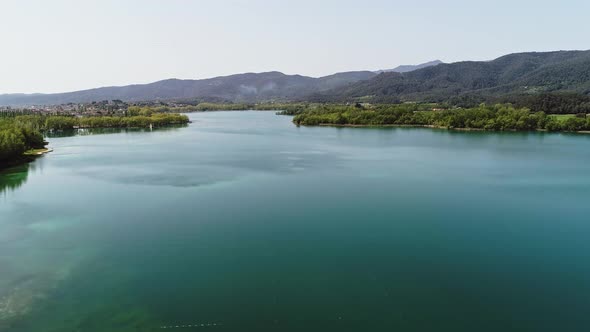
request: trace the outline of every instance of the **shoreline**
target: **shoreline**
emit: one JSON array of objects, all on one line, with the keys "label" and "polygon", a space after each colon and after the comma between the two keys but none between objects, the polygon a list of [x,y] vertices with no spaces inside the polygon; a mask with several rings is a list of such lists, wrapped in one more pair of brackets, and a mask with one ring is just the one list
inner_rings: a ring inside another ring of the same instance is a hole
[{"label": "shoreline", "polygon": [[397,124],[370,125],[350,124],[338,124],[322,123],[315,125],[309,125],[293,123],[297,126],[314,127],[327,127],[350,128],[419,128],[438,129],[452,131],[477,132],[488,132],[492,133],[511,132],[536,132],[559,133],[582,134],[590,134],[590,131],[587,130],[583,131],[555,131],[551,132],[546,129],[524,130],[489,130],[481,128],[456,128],[441,126],[429,125],[425,125]]},{"label": "shoreline", "polygon": [[[32,149],[25,151],[22,155],[15,159],[0,162],[0,173],[8,169],[32,162],[38,157],[42,156],[53,151],[53,148],[44,148],[40,149]],[[155,129],[182,127],[187,126],[192,123],[189,119],[187,122],[166,124],[151,127],[137,126],[111,126],[113,127],[105,126],[92,127],[90,126],[78,126],[77,128],[65,129],[57,130],[60,131],[74,130],[99,129],[120,129],[124,130],[133,129],[148,129],[146,130]]]},{"label": "shoreline", "polygon": [[34,149],[27,151],[25,151],[21,157],[17,159],[9,161],[4,162],[0,162],[0,173],[1,173],[9,169],[33,162],[39,157],[53,151],[53,148],[45,148],[41,149]]}]

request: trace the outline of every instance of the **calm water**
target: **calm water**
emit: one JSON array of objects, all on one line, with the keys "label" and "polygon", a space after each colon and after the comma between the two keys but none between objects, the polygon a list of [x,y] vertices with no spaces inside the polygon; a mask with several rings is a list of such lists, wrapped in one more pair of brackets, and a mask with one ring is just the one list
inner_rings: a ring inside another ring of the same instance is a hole
[{"label": "calm water", "polygon": [[0,331],[161,331],[163,327],[193,325],[176,331],[590,331],[590,135],[461,133],[424,129],[297,128],[285,117],[268,112],[218,112],[192,114],[189,127],[155,131],[116,132],[51,138],[52,153],[0,177]]}]

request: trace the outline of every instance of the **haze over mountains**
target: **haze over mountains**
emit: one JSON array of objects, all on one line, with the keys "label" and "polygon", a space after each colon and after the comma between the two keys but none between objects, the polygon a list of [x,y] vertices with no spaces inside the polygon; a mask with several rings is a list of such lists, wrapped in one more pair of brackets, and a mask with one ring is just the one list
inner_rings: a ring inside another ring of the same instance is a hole
[{"label": "haze over mountains", "polygon": [[377,74],[367,71],[341,73],[319,78],[315,78],[298,75],[286,75],[280,72],[248,73],[198,80],[169,79],[147,84],[142,84],[117,87],[106,87],[65,93],[49,94],[16,94],[0,95],[0,104],[7,105],[30,105],[76,103],[117,99],[129,101],[163,100],[201,98],[237,102],[251,102],[263,100],[289,100],[302,97],[317,92],[322,92],[362,80],[370,79]]},{"label": "haze over mountains", "polygon": [[564,91],[590,95],[590,51],[559,51],[555,52],[535,52],[510,54],[491,61],[469,61],[447,64],[436,61],[414,66],[401,66],[391,70],[346,72],[318,78],[295,75],[287,75],[277,72],[240,74],[201,80],[188,80],[170,79],[147,84],[100,88],[66,93],[50,94],[14,94],[0,95],[0,105],[11,105],[15,106],[30,105],[73,103],[118,99],[130,101],[198,99],[238,102],[279,101],[361,101],[382,102],[415,101],[444,101],[454,97],[471,96],[498,96],[514,94],[529,94]]},{"label": "haze over mountains", "polygon": [[[356,82],[365,80],[375,77],[377,73],[370,71],[352,71],[339,73],[319,78],[315,78],[298,75],[286,75],[279,72],[249,73],[198,80],[191,80],[169,79],[147,84],[132,85],[117,87],[106,87],[65,93],[47,94],[10,94],[0,95],[0,105],[20,106],[25,105],[44,105],[87,102],[117,99],[128,101],[163,100],[201,98],[220,101],[247,102],[270,100],[291,100],[304,98],[308,95],[343,87]],[[408,71],[440,63],[435,61],[415,66],[402,66],[386,71]]]},{"label": "haze over mountains", "polygon": [[435,60],[433,61],[432,61],[417,65],[401,65],[393,69],[389,69],[379,70],[375,72],[377,73],[392,72],[396,72],[401,73],[414,71],[420,69],[438,65],[444,63],[440,60]]}]

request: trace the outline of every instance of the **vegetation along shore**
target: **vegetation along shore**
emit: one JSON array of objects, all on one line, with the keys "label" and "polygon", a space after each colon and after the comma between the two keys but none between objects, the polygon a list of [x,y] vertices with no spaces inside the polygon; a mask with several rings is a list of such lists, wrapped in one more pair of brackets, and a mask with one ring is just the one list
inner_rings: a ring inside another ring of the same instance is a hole
[{"label": "vegetation along shore", "polygon": [[468,107],[450,103],[411,102],[390,104],[350,103],[345,104],[300,102],[280,103],[215,103],[198,101],[168,102],[145,102],[132,105],[117,100],[78,105],[64,105],[47,110],[31,109],[6,109],[0,112],[0,168],[4,168],[33,160],[37,156],[46,152],[44,136],[47,132],[80,128],[143,128],[185,124],[189,122],[188,116],[178,113],[224,110],[274,110],[283,115],[293,115],[293,124],[306,126],[379,127],[406,126],[453,129],[457,130],[574,132],[585,133],[590,132],[590,119],[586,115],[590,110],[589,100],[574,94],[542,94],[534,97],[519,97],[508,103],[484,104]]},{"label": "vegetation along shore", "polygon": [[322,105],[310,107],[294,116],[293,122],[298,125],[312,126],[316,125],[351,126],[357,127],[364,126],[412,126],[438,128],[499,131],[550,131],[581,132],[590,130],[590,119],[584,114],[559,115],[547,114],[543,112],[533,112],[527,108],[516,108],[510,104],[482,105],[472,108],[458,108],[440,109],[427,104],[364,105],[358,104],[353,106],[349,105]]},{"label": "vegetation along shore", "polygon": [[185,124],[189,122],[187,115],[175,114],[162,114],[115,116],[83,116],[79,117],[73,116],[49,115],[22,115],[18,112],[4,112],[0,118],[0,169],[13,166],[31,161],[37,156],[49,151],[45,148],[48,143],[44,139],[44,133],[51,131],[81,128],[136,128],[159,127],[171,125]]}]

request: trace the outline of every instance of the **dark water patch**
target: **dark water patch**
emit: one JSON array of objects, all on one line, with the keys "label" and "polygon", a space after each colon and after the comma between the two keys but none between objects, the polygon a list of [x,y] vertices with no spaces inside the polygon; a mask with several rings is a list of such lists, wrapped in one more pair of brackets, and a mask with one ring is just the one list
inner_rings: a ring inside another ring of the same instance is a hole
[{"label": "dark water patch", "polygon": [[27,181],[29,169],[30,167],[28,163],[2,170],[0,170],[0,195],[7,191],[14,190],[18,188],[23,185]]}]

